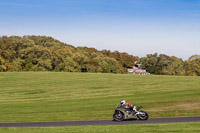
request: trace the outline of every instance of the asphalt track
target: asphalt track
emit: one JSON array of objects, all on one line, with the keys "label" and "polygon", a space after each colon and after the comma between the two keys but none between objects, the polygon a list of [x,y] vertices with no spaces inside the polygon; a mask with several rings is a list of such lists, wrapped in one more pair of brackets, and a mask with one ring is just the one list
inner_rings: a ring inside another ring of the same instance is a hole
[{"label": "asphalt track", "polygon": [[20,122],[4,123],[0,122],[0,127],[49,127],[66,126],[77,126],[94,125],[120,125],[137,124],[157,124],[172,123],[189,122],[200,122],[200,116],[189,116],[187,117],[176,117],[158,118],[151,118],[148,120],[147,121],[131,120],[119,122],[114,121],[110,120],[97,120],[79,121],[64,121],[46,122]]}]

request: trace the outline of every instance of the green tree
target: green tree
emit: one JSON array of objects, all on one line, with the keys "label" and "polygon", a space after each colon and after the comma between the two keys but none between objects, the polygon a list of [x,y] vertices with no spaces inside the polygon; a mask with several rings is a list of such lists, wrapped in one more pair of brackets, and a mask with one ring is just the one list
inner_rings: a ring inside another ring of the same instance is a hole
[{"label": "green tree", "polygon": [[184,64],[183,60],[178,58],[174,56],[170,57],[168,60],[168,64],[164,67],[162,69],[162,73],[160,74],[169,75],[185,75]]},{"label": "green tree", "polygon": [[191,58],[190,56],[188,60],[194,60],[200,58],[200,55],[196,54],[194,55],[191,56]]},{"label": "green tree", "polygon": [[6,68],[4,59],[1,57],[0,58],[0,72],[6,71],[7,68]]},{"label": "green tree", "polygon": [[194,55],[190,57],[189,60],[185,61],[185,71],[186,75],[191,76],[200,76],[200,58],[199,57],[195,55],[194,57]]},{"label": "green tree", "polygon": [[149,54],[145,57],[141,58],[138,63],[140,63],[142,68],[145,68],[148,72],[153,73],[158,73],[157,70],[158,72],[158,68],[156,69],[158,61],[158,54],[156,53],[152,54]]}]

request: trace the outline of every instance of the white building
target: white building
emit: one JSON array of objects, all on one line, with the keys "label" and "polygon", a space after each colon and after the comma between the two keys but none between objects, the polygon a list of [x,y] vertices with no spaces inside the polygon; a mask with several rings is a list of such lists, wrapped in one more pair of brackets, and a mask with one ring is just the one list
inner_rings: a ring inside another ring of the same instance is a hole
[{"label": "white building", "polygon": [[126,70],[130,73],[142,75],[147,75],[151,73],[149,73],[144,69],[140,68],[140,65],[142,64],[137,64],[131,68],[129,68]]}]

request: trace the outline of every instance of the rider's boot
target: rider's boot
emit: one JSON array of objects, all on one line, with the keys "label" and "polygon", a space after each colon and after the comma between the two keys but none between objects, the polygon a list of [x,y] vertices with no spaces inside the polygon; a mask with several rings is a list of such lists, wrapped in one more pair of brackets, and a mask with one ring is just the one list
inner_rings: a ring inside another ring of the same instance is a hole
[{"label": "rider's boot", "polygon": [[138,112],[135,105],[134,107],[133,105],[133,110],[134,112]]}]

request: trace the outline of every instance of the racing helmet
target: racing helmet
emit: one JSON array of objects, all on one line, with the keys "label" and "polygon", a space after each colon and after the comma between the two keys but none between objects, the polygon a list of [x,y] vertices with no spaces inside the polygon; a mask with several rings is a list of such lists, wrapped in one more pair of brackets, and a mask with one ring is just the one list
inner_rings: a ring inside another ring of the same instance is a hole
[{"label": "racing helmet", "polygon": [[121,100],[120,103],[122,105],[123,105],[127,102],[125,100]]}]

